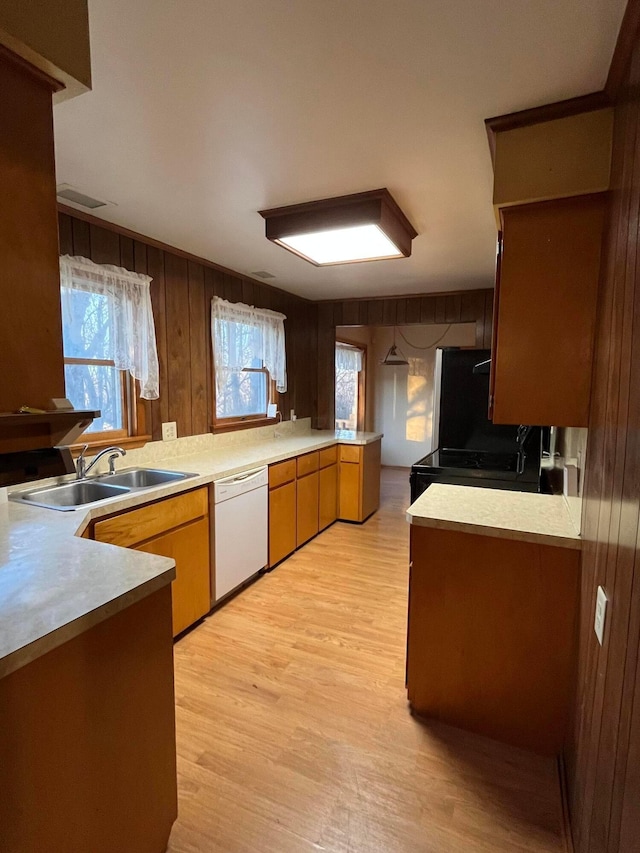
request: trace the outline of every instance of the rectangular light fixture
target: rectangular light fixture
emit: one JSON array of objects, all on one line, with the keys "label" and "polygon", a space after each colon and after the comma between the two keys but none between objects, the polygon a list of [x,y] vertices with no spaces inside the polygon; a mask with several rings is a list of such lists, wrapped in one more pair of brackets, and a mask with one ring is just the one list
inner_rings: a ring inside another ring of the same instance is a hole
[{"label": "rectangular light fixture", "polygon": [[307,203],[259,211],[265,220],[266,238],[317,266],[407,257],[411,255],[411,242],[417,233],[386,188]]}]

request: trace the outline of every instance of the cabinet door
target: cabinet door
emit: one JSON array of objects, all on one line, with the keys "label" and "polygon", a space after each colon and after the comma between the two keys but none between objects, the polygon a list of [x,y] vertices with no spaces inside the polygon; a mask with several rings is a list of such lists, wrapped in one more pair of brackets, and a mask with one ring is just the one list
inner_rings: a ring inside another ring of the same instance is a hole
[{"label": "cabinet door", "polygon": [[362,495],[361,500],[361,520],[363,521],[378,509],[380,500],[380,475],[381,453],[381,441],[376,441],[363,447]]},{"label": "cabinet door", "polygon": [[269,565],[271,568],[294,551],[297,543],[296,516],[296,482],[294,481],[269,491]]},{"label": "cabinet door", "polygon": [[319,515],[319,476],[317,471],[297,480],[297,546],[299,547],[318,533]]},{"label": "cabinet door", "polygon": [[176,577],[172,584],[172,600],[173,636],[179,634],[209,611],[211,602],[210,577],[209,518],[205,517],[150,540],[136,547],[136,550],[172,558],[176,564]]},{"label": "cabinet door", "polygon": [[360,507],[361,467],[358,462],[347,462],[341,461],[339,467],[339,518],[348,521],[360,522]]},{"label": "cabinet door", "polygon": [[506,208],[502,213],[503,232],[496,342],[493,358],[493,422],[499,424],[524,424],[570,426],[587,426],[590,396],[590,383],[602,237],[606,200],[602,194]]},{"label": "cabinet door", "polygon": [[323,530],[337,519],[337,504],[338,468],[336,463],[324,468],[319,473],[319,531]]}]

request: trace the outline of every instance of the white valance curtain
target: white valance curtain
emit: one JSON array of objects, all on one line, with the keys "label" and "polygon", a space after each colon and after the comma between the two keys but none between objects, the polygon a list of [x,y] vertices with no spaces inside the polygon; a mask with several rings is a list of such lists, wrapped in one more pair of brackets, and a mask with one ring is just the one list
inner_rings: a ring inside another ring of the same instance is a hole
[{"label": "white valance curtain", "polygon": [[242,303],[232,303],[215,296],[212,301],[212,330],[213,356],[217,391],[221,393],[227,383],[232,372],[255,366],[264,366],[276,384],[277,392],[284,393],[287,389],[285,339],[284,322],[286,315],[266,309],[261,309]]},{"label": "white valance curtain", "polygon": [[110,340],[113,360],[117,369],[129,371],[132,376],[140,382],[141,397],[145,399],[157,399],[159,395],[159,371],[154,322],[150,293],[151,277],[111,265],[101,265],[85,258],[66,255],[60,257],[61,292],[63,318],[73,317],[69,302],[72,289],[108,296],[113,322],[112,335]]},{"label": "white valance curtain", "polygon": [[339,342],[336,343],[335,364],[337,369],[360,372],[363,366],[363,354],[361,350],[353,346]]}]

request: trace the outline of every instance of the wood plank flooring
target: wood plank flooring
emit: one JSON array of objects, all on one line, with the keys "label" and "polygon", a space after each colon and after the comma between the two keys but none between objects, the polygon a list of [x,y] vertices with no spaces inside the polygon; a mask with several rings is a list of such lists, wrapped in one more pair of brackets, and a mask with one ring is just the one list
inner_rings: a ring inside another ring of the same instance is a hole
[{"label": "wood plank flooring", "polygon": [[564,850],[556,763],[458,730],[419,721],[409,714],[404,683],[408,566],[408,526],[403,518],[409,496],[407,471],[383,469],[382,507],[365,525],[335,524],[180,640],[175,646],[179,789],[179,813],[168,850],[172,853],[298,853],[325,851],[329,853],[557,853]]}]

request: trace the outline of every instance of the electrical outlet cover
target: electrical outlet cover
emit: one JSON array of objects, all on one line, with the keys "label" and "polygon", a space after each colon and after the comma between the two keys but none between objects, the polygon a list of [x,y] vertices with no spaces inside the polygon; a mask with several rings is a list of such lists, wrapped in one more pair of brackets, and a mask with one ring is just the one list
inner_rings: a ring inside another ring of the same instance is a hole
[{"label": "electrical outlet cover", "polygon": [[162,424],[162,437],[163,441],[169,441],[177,439],[177,427],[176,422],[167,422]]},{"label": "electrical outlet cover", "polygon": [[599,585],[597,592],[595,613],[594,628],[597,638],[601,646],[603,645],[604,632],[607,608],[608,601],[604,589]]}]

